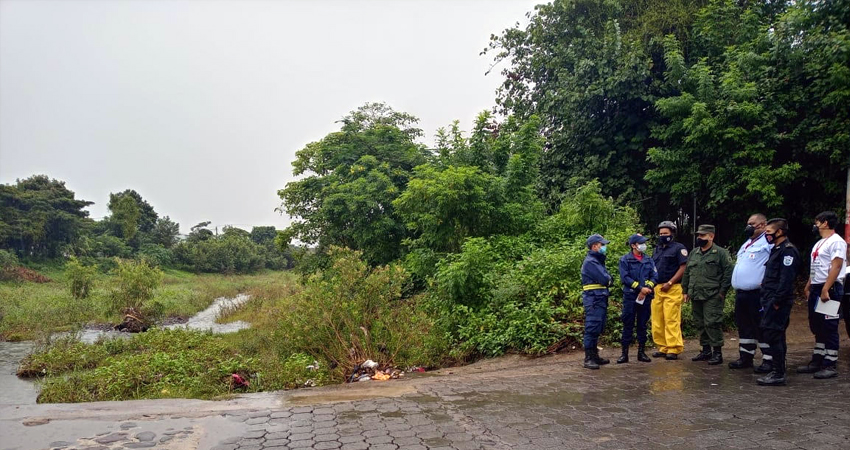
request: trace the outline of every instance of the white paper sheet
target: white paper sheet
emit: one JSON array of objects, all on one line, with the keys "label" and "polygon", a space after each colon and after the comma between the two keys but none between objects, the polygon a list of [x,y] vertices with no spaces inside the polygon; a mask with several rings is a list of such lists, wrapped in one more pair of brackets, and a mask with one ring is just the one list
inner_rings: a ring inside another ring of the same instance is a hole
[{"label": "white paper sheet", "polygon": [[816,307],[815,312],[829,316],[837,316],[839,313],[840,302],[835,300],[829,300],[825,302],[819,300],[818,298]]}]

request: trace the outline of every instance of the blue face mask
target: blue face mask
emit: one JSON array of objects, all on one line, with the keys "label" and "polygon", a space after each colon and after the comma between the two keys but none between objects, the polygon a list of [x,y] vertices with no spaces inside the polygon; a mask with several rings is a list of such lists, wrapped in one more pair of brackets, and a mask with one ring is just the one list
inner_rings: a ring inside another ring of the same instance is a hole
[{"label": "blue face mask", "polygon": [[604,255],[607,254],[607,246],[603,245],[599,250],[600,253]]}]

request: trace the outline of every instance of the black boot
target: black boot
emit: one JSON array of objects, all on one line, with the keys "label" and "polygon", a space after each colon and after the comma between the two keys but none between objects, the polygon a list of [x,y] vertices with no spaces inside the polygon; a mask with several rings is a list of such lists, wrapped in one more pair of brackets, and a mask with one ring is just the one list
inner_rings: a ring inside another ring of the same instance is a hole
[{"label": "black boot", "polygon": [[[760,366],[754,368],[754,372],[757,373],[767,374],[774,371],[774,365],[772,361],[763,359]],[[782,375],[784,378],[784,371]]]},{"label": "black boot", "polygon": [[666,353],[659,351],[657,351],[653,353],[652,356],[656,358],[664,358],[668,355]]},{"label": "black boot", "polygon": [[593,370],[599,369],[599,365],[596,363],[592,349],[585,349],[585,353],[584,368],[591,369],[595,369]]},{"label": "black boot", "polygon": [[822,366],[820,370],[813,375],[814,379],[826,379],[836,377],[838,373],[835,366]]},{"label": "black boot", "polygon": [[704,346],[699,354],[692,358],[692,361],[706,361],[710,359],[712,354],[711,351],[711,347],[707,345],[705,346]]},{"label": "black boot", "polygon": [[821,370],[822,363],[823,361],[823,357],[819,355],[816,355],[812,357],[812,359],[807,365],[803,366],[799,366],[796,370],[797,373],[815,373]]},{"label": "black boot", "polygon": [[786,381],[785,374],[777,371],[772,371],[765,376],[757,379],[757,384],[764,386],[779,386],[786,385]]},{"label": "black boot", "polygon": [[629,347],[627,346],[623,346],[622,349],[622,353],[621,355],[616,361],[617,364],[628,363],[629,361],[629,357],[628,353]]},{"label": "black boot", "polygon": [[721,347],[714,347],[710,359],[708,360],[708,364],[711,365],[717,365],[722,363],[723,361],[722,353],[721,351]]},{"label": "black boot", "polygon": [[643,345],[639,345],[637,357],[638,357],[638,361],[643,362],[651,362],[651,360],[647,355],[645,352],[645,346]]},{"label": "black boot", "polygon": [[740,369],[749,368],[753,367],[753,360],[752,355],[747,353],[741,352],[741,355],[739,359],[735,361],[729,363],[728,366],[731,369]]},{"label": "black boot", "polygon": [[600,358],[598,349],[593,349],[593,354],[595,362],[596,362],[599,366],[604,365],[611,363],[609,362],[611,361],[605,358]]}]

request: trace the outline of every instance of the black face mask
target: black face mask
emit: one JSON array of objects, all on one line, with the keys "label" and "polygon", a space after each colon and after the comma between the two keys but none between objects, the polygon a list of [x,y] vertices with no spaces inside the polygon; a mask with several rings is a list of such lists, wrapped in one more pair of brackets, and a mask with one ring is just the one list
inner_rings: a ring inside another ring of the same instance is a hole
[{"label": "black face mask", "polygon": [[750,238],[754,235],[755,231],[755,227],[751,225],[747,225],[744,232],[746,238]]},{"label": "black face mask", "polygon": [[768,244],[773,244],[774,242],[779,236],[776,235],[776,231],[772,234],[765,232],[764,236]]},{"label": "black face mask", "polygon": [[812,231],[813,235],[818,236],[820,236],[820,230],[818,226],[816,224],[812,226]]},{"label": "black face mask", "polygon": [[710,242],[706,239],[701,238],[697,238],[696,241],[696,245],[701,248],[707,245]]},{"label": "black face mask", "polygon": [[661,245],[666,245],[673,241],[673,237],[671,236],[659,236],[658,239],[658,243]]}]

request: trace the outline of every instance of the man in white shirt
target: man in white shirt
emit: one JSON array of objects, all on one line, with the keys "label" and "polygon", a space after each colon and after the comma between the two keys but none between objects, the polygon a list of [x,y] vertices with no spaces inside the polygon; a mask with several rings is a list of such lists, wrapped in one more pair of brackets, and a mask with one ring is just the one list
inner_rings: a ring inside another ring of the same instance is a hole
[{"label": "man in white shirt", "polygon": [[742,244],[738,252],[731,282],[735,292],[735,318],[739,336],[739,359],[729,363],[729,369],[739,369],[752,368],[757,346],[762,350],[762,364],[754,370],[758,373],[768,373],[772,371],[772,357],[767,350],[769,346],[760,339],[759,326],[761,319],[761,286],[765,271],[765,265],[771,253],[772,245],[768,243],[764,235],[767,219],[763,214],[757,213],[749,217],[745,230],[745,234],[748,239]]},{"label": "man in white shirt", "polygon": [[837,312],[833,315],[822,314],[815,311],[819,303],[831,300],[840,301],[843,294],[843,287],[840,277],[843,271],[847,248],[845,241],[835,232],[839,217],[832,210],[817,214],[812,232],[822,238],[814,246],[810,255],[811,259],[810,276],[805,289],[805,294],[808,298],[808,313],[810,328],[815,337],[815,344],[812,359],[808,364],[797,369],[797,373],[814,373],[814,378],[819,379],[831,378],[837,376],[836,366],[838,357],[839,341],[838,327],[839,317]]}]

